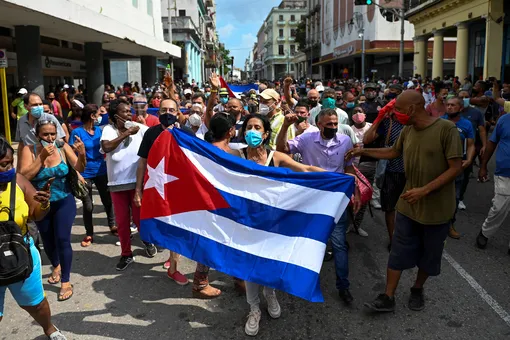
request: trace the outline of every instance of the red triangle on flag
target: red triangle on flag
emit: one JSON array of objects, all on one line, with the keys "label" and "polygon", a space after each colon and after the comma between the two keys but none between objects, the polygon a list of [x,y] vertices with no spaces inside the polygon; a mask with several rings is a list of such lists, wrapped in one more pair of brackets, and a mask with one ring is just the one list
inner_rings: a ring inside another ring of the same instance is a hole
[{"label": "red triangle on flag", "polygon": [[228,208],[228,204],[215,187],[208,181],[183,152],[170,132],[167,130],[162,132],[151,148],[147,162],[147,169],[142,200],[141,218],[144,219],[171,215],[190,211],[209,210]]},{"label": "red triangle on flag", "polygon": [[236,96],[235,95],[226,82],[223,78],[223,77],[220,76],[220,83],[222,88],[226,88],[229,94],[229,97],[232,98],[236,98]]}]

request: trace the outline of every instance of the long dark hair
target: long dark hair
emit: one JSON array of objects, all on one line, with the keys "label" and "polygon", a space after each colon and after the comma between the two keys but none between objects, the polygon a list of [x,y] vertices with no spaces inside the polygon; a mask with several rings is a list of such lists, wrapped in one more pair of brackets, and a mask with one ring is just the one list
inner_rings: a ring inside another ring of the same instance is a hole
[{"label": "long dark hair", "polygon": [[95,104],[86,104],[82,111],[81,119],[84,124],[85,124],[92,120],[91,116],[94,114],[96,114],[98,110],[98,106]]},{"label": "long dark hair", "polygon": [[7,153],[9,149],[14,157],[14,150],[10,144],[7,141],[4,136],[0,135],[0,159],[3,159],[7,154]]},{"label": "long dark hair", "polygon": [[224,139],[226,135],[232,127],[234,127],[236,122],[235,117],[227,113],[223,112],[217,112],[211,119],[209,125],[209,129],[208,133],[204,137],[205,140],[211,143],[219,141]]},{"label": "long dark hair", "polygon": [[244,135],[244,133],[246,130],[249,120],[253,119],[257,119],[261,121],[264,129],[264,133],[268,133],[268,138],[262,143],[267,144],[268,144],[270,140],[271,132],[272,132],[271,125],[267,117],[259,114],[251,114],[247,116],[246,116],[241,129],[239,132],[242,143],[246,143]]}]

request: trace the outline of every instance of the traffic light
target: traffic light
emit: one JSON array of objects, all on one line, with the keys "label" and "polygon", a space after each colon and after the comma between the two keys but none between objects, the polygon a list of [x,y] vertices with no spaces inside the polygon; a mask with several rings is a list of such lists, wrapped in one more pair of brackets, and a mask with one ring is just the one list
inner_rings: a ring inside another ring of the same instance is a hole
[{"label": "traffic light", "polygon": [[355,5],[359,6],[364,5],[371,5],[375,2],[372,0],[355,0]]}]

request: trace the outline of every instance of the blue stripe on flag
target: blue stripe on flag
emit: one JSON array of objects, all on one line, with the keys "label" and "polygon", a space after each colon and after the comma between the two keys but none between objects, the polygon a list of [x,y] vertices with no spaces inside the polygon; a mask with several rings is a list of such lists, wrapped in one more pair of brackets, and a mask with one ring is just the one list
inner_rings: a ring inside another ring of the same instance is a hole
[{"label": "blue stripe on flag", "polygon": [[[265,231],[293,237],[304,237],[316,240],[323,243],[327,243],[328,237],[331,233],[334,226],[334,217],[326,215],[316,214],[309,214],[297,211],[284,210],[254,201],[218,190],[230,206],[230,208],[215,210],[211,212],[252,228]],[[308,228],[305,226],[314,226]]]},{"label": "blue stripe on flag", "polygon": [[338,192],[344,192],[348,198],[353,194],[354,188],[354,177],[348,175],[330,172],[313,172],[309,173],[299,172],[295,172],[287,168],[269,167],[263,166],[251,161],[244,160],[239,157],[233,156],[210,144],[200,139],[189,135],[179,129],[170,131],[179,145],[207,158],[220,165],[236,172],[248,174],[255,174],[270,179],[325,191]]},{"label": "blue stripe on flag", "polygon": [[140,233],[142,239],[173,251],[229,275],[284,291],[312,302],[324,302],[320,289],[319,274],[307,269],[289,263],[266,259],[234,249],[191,232],[160,221],[156,219],[143,219],[141,223]]}]

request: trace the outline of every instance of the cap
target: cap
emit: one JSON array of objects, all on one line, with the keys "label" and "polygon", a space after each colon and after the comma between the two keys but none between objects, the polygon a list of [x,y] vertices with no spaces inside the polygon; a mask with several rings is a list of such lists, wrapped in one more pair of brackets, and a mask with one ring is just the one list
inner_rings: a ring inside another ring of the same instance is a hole
[{"label": "cap", "polygon": [[365,87],[365,89],[370,89],[368,88],[373,89],[377,89],[377,85],[374,83],[367,83]]},{"label": "cap", "polygon": [[24,88],[20,88],[18,92],[18,94],[20,94],[24,95],[28,93],[28,91]]},{"label": "cap", "polygon": [[323,92],[324,90],[324,86],[322,85],[318,85],[320,86],[316,86],[315,89],[316,90],[319,92]]},{"label": "cap", "polygon": [[219,95],[227,95],[229,94],[227,89],[225,88],[221,88],[219,92]]},{"label": "cap", "polygon": [[403,91],[403,86],[400,84],[391,84],[389,87],[390,89],[394,89],[398,90]]},{"label": "cap", "polygon": [[185,89],[184,92],[185,96],[187,94],[192,94],[192,93],[191,89]]},{"label": "cap", "polygon": [[66,84],[62,87],[65,89],[69,89],[69,85],[67,84]]},{"label": "cap", "polygon": [[253,99],[257,100],[258,98],[257,99],[257,94],[256,93],[252,93],[250,96],[251,99]]},{"label": "cap", "polygon": [[272,99],[279,101],[280,99],[280,95],[273,89],[266,89],[259,95],[263,98],[267,100]]}]

